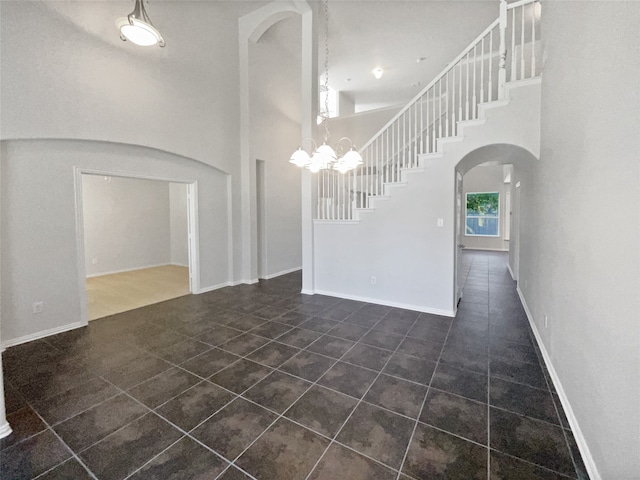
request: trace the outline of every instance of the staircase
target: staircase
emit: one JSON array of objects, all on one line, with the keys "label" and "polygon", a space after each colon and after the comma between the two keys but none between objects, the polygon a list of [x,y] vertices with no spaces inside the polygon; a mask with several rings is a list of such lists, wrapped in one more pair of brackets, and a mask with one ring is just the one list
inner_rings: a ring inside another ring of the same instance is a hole
[{"label": "staircase", "polygon": [[532,158],[539,158],[540,108],[540,6],[538,0],[524,0],[513,3],[500,2],[500,16],[479,36],[360,150],[365,164],[346,175],[330,170],[321,171],[317,178],[317,208],[313,231],[313,262],[314,292],[450,316],[455,315],[455,195],[456,171],[471,155],[491,160],[513,147]]},{"label": "staircase", "polygon": [[487,110],[498,106],[509,108],[508,88],[540,76],[540,30],[539,26],[540,12],[539,0],[524,0],[513,3],[500,2],[500,16],[466,48],[412,100],[360,149],[364,164],[356,170],[344,174],[331,170],[320,171],[317,180],[318,198],[316,220],[345,221],[358,221],[363,213],[372,211],[377,199],[387,199],[395,187],[406,185],[407,173],[423,171],[425,155],[442,154],[446,144],[464,141],[466,128],[484,124]]}]

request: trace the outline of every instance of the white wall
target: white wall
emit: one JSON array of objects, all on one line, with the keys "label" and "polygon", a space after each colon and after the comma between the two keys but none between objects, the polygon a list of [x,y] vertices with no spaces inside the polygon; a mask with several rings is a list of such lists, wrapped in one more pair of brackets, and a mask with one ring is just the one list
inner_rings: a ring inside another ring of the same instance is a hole
[{"label": "white wall", "polygon": [[[33,138],[81,138],[144,145],[176,153],[208,163],[228,172],[233,170],[238,157],[238,83],[237,16],[256,7],[249,2],[162,2],[149,6],[149,13],[166,38],[166,48],[142,48],[120,40],[113,21],[131,11],[131,2],[117,1],[90,2],[30,1],[26,2],[2,2],[2,139]],[[175,21],[188,12],[189,22]]]},{"label": "white wall", "polygon": [[163,182],[110,176],[82,175],[82,182],[84,234],[85,244],[85,262],[87,277],[154,266],[170,264],[169,183]]},{"label": "white wall", "polygon": [[[316,221],[314,225],[315,292],[399,306],[448,315],[454,315],[455,178],[457,169],[463,174],[477,164],[500,158],[506,163],[530,162],[539,152],[539,110],[540,82],[531,82],[508,90],[511,99],[508,106],[489,109],[485,112],[486,123],[464,126],[464,141],[443,144],[443,155],[424,155],[420,157],[425,171],[406,174],[407,186],[391,188],[388,199],[373,199],[371,206],[375,210],[359,213],[356,218],[360,223],[346,224],[329,221]],[[437,227],[438,219],[443,219],[443,227]],[[371,276],[376,277],[376,284],[371,283]]]},{"label": "white wall", "polygon": [[[199,223],[200,286],[204,289],[224,285],[232,278],[230,259],[232,240],[229,236],[229,196],[227,175],[202,163],[147,148],[97,142],[55,141],[3,141],[1,192],[2,252],[1,278],[2,338],[5,344],[26,340],[34,336],[80,325],[83,318],[84,271],[79,270],[84,253],[83,244],[76,241],[76,196],[74,168],[114,171],[126,175],[150,176],[163,179],[198,183]],[[32,314],[32,302],[44,301],[44,312]]]},{"label": "white wall", "polygon": [[[242,236],[240,207],[238,18],[262,4],[254,2],[159,2],[149,7],[149,13],[167,41],[166,48],[142,48],[120,40],[113,20],[131,12],[131,2],[106,0],[98,2],[37,1],[21,2],[0,2],[1,66],[2,73],[0,139],[86,139],[145,146],[185,156],[213,166],[231,175],[232,192],[233,234],[238,246],[233,252],[234,278],[241,278],[242,253],[240,247]],[[174,21],[182,17],[188,12],[189,22]]]},{"label": "white wall", "polygon": [[[330,119],[329,128],[331,133],[331,137],[334,142],[343,137],[349,137],[352,141],[358,150],[362,147],[401,109],[401,106],[385,108],[365,112],[342,116]],[[322,138],[323,127],[319,127],[319,138]]]},{"label": "white wall", "polygon": [[256,43],[250,45],[249,59],[251,124],[251,149],[252,161],[259,160],[264,161],[264,176],[263,209],[260,240],[266,244],[258,247],[263,264],[260,272],[263,277],[270,277],[279,273],[301,268],[302,258],[301,233],[301,171],[288,162],[291,155],[301,142],[300,86],[301,82],[300,60],[301,52],[300,46],[301,28],[300,17],[296,16],[275,23]]},{"label": "white wall", "polygon": [[[453,243],[452,239],[454,209],[452,185],[442,179],[453,178],[453,167],[447,162],[435,162],[426,172],[408,174],[406,187],[393,187],[389,200],[377,199],[373,201],[374,211],[362,214],[359,224],[319,221],[315,222],[315,292],[452,316],[454,312],[453,297]],[[437,218],[447,219],[443,228],[437,227]],[[375,277],[375,284],[370,280]]]},{"label": "white wall", "polygon": [[170,245],[170,263],[176,265],[185,266],[189,266],[188,245],[188,215],[187,192],[187,185],[179,183],[169,183],[169,203]]},{"label": "white wall", "polygon": [[461,231],[465,233],[462,239],[462,243],[468,248],[473,249],[500,250],[509,250],[509,241],[505,240],[506,226],[506,219],[509,214],[506,210],[506,192],[510,190],[510,184],[504,184],[503,165],[479,165],[466,173],[463,178],[463,205],[465,201],[466,193],[479,192],[499,192],[499,237],[490,237],[470,236],[466,234],[464,211],[461,219],[462,227]]},{"label": "white wall", "polygon": [[[640,471],[640,252],[639,184],[640,176],[640,90],[637,85],[640,74],[640,10],[636,2],[591,2],[543,1],[541,28],[544,36],[545,56],[542,91],[542,132],[540,167],[528,175],[522,175],[520,286],[538,331],[602,479],[636,480]],[[544,327],[544,314],[549,316],[548,328]]]}]

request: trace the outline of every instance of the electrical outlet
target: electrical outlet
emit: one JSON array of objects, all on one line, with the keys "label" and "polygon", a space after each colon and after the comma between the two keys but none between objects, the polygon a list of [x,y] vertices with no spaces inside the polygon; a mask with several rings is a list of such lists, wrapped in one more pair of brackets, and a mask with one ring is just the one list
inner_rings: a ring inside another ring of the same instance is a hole
[{"label": "electrical outlet", "polygon": [[438,218],[437,221],[437,227],[443,227],[444,225],[444,219],[440,218]]},{"label": "electrical outlet", "polygon": [[43,311],[43,302],[34,302],[32,305],[32,309],[34,314],[42,313]]},{"label": "electrical outlet", "polygon": [[94,265],[98,264],[98,259],[99,258],[95,257],[93,258],[92,259],[92,264]]},{"label": "electrical outlet", "polygon": [[371,285],[375,285],[377,281],[376,277],[375,276],[371,276],[370,281]]},{"label": "electrical outlet", "polygon": [[548,326],[548,315],[544,315],[544,325],[546,329]]}]

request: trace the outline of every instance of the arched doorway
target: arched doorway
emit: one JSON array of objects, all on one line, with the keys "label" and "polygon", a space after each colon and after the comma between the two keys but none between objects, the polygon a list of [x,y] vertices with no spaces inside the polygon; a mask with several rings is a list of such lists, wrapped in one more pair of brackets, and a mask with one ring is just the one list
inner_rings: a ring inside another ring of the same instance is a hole
[{"label": "arched doorway", "polygon": [[521,220],[519,215],[520,201],[520,192],[523,185],[520,179],[538,160],[529,150],[513,144],[492,144],[475,149],[464,156],[455,167],[456,175],[455,199],[456,205],[455,213],[456,219],[454,275],[455,279],[456,305],[462,296],[463,265],[462,258],[462,250],[464,246],[462,227],[464,220],[466,206],[463,191],[464,175],[476,167],[487,164],[498,165],[513,165],[509,192],[511,199],[510,211],[505,213],[510,214],[509,257],[509,269],[517,282],[520,250],[520,226]]}]

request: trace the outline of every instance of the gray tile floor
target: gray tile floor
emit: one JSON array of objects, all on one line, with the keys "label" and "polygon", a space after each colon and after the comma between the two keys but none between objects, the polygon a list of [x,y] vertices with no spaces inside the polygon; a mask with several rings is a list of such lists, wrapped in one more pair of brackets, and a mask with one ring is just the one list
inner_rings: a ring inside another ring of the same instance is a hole
[{"label": "gray tile floor", "polygon": [[506,266],[505,253],[465,252],[466,280],[464,295],[456,319],[330,297],[300,295],[300,274],[291,274],[251,286],[242,285],[197,296],[188,296],[99,320],[87,327],[8,349],[3,355],[7,406],[14,433],[0,443],[0,475],[2,479],[248,479],[465,479],[588,479],[555,391],[543,366]]}]

